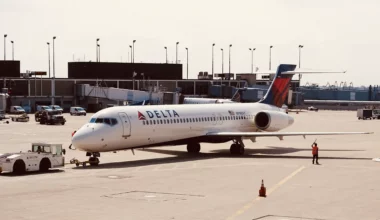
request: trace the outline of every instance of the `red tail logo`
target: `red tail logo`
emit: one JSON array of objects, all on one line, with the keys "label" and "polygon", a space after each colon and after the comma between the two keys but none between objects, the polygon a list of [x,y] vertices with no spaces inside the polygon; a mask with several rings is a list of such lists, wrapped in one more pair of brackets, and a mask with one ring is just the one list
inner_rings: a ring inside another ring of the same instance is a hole
[{"label": "red tail logo", "polygon": [[141,113],[138,111],[138,119],[141,120],[146,120],[145,116]]}]

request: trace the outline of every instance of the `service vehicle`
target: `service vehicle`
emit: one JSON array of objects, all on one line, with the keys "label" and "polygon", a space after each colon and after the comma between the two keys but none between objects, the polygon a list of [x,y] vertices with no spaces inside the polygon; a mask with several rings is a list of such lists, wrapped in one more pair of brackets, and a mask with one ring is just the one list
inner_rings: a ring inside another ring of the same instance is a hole
[{"label": "service vehicle", "polygon": [[11,114],[24,114],[25,112],[25,110],[20,106],[11,106],[9,112]]},{"label": "service vehicle", "polygon": [[47,109],[49,110],[42,111],[40,119],[40,124],[49,124],[47,125],[54,124],[60,124],[64,125],[66,121],[66,120],[63,116],[60,111],[53,110],[51,109]]},{"label": "service vehicle", "polygon": [[32,143],[32,149],[27,152],[11,153],[6,153],[0,154],[0,172],[11,172],[15,173],[20,174],[27,172],[36,171],[46,172],[51,168],[63,167],[64,165],[65,159],[63,155],[65,154],[65,149],[62,148],[62,144],[35,143]]},{"label": "service vehicle", "polygon": [[37,110],[35,114],[35,121],[38,122],[40,121],[41,115],[44,110],[52,109],[49,107],[51,106],[47,106],[39,105],[37,106]]},{"label": "service vehicle", "polygon": [[361,119],[365,120],[369,118],[371,120],[373,117],[373,110],[371,109],[358,109],[357,112],[357,116],[359,120]]},{"label": "service vehicle", "polygon": [[86,112],[84,108],[80,107],[71,107],[70,110],[70,115],[82,115],[86,116]]},{"label": "service vehicle", "polygon": [[380,109],[373,109],[373,118],[376,119],[380,119]]},{"label": "service vehicle", "polygon": [[63,113],[63,108],[62,108],[58,105],[51,105],[49,106],[52,110],[61,111],[59,112]]},{"label": "service vehicle", "polygon": [[310,111],[318,111],[318,108],[317,108],[313,106],[309,106],[307,109]]},{"label": "service vehicle", "polygon": [[29,117],[27,113],[24,113],[20,115],[19,114],[17,115],[11,115],[10,117],[12,121],[21,122],[27,122],[29,121]]}]

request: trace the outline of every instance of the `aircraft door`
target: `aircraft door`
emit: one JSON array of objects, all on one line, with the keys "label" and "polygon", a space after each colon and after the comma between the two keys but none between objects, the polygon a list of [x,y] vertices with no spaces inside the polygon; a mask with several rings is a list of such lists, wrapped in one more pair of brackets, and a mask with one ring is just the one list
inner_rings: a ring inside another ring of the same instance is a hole
[{"label": "aircraft door", "polygon": [[218,124],[217,123],[218,118],[217,117],[213,112],[212,117],[212,124],[214,125]]},{"label": "aircraft door", "polygon": [[127,114],[122,112],[118,113],[118,114],[121,120],[123,127],[123,135],[121,136],[125,137],[129,137],[131,134],[131,126],[129,118]]}]

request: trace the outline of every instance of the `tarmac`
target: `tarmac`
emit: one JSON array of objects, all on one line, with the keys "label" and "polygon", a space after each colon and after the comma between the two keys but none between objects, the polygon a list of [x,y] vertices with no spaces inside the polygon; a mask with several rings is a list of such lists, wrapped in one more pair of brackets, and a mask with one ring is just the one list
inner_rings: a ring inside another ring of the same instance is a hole
[{"label": "tarmac", "polygon": [[[5,220],[24,219],[128,219],[136,220],[157,219],[176,219],[185,220],[208,219],[212,220],[233,219],[288,220],[375,220],[380,219],[380,163],[372,159],[380,157],[379,143],[380,139],[380,120],[357,120],[355,111],[320,111],[314,112],[289,113],[295,118],[295,124],[284,131],[374,131],[371,135],[324,136],[286,137],[282,141],[277,138],[257,138],[256,144],[245,139],[246,151],[244,156],[231,156],[229,152],[230,143],[220,144],[202,144],[201,154],[195,156],[188,155],[185,146],[159,147],[135,151],[135,155],[130,151],[123,151],[115,153],[102,153],[100,159],[101,164],[97,167],[78,167],[69,163],[63,168],[44,173],[32,173],[20,176],[4,173],[0,175],[0,218]],[[41,125],[35,122],[32,114],[30,122],[11,122],[6,124],[0,120],[0,152],[15,152],[30,150],[32,142],[43,142],[63,144],[67,151],[65,158],[67,162],[74,157],[80,160],[87,160],[86,153],[68,149],[73,131],[81,127],[92,116],[72,116],[64,114],[68,122],[64,125]],[[312,165],[311,145],[317,137],[319,148],[320,165]],[[266,197],[258,197],[262,179],[266,188]]]}]

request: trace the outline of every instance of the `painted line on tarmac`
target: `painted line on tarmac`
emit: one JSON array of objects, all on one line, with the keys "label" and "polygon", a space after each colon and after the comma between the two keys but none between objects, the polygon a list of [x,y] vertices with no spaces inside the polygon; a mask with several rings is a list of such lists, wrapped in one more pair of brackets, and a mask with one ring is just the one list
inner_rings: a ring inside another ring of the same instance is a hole
[{"label": "painted line on tarmac", "polygon": [[[274,192],[275,190],[288,181],[303,170],[304,169],[307,167],[303,166],[302,166],[283,179],[274,186],[267,191],[267,196]],[[234,214],[231,216],[227,218],[227,220],[231,220],[234,219],[245,212],[247,210],[255,203],[260,200],[264,198],[262,197],[257,197],[252,201],[241,208]]]}]

